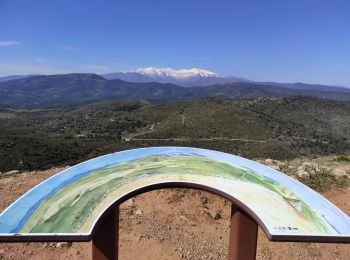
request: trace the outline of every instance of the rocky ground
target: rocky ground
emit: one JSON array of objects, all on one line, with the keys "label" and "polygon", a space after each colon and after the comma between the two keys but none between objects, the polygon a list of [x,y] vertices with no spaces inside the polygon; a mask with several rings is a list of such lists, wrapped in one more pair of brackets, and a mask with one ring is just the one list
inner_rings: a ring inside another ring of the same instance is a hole
[{"label": "rocky ground", "polygon": [[[221,197],[203,191],[187,189],[165,189],[145,193],[127,201],[121,205],[120,222],[120,259],[155,259],[227,259],[227,254],[230,208],[230,203]],[[328,157],[312,159],[301,158],[288,162],[282,162],[270,159],[266,159],[261,162],[284,172],[319,190],[326,198],[330,200],[350,216],[350,190],[349,186],[350,168],[350,157],[342,157]],[[257,254],[257,259],[350,259],[350,245],[342,244],[291,243],[273,243],[268,241],[263,231],[259,230]],[[91,259],[91,243],[7,243],[0,245],[0,259]],[[30,188],[63,169],[64,168],[57,168],[45,171],[18,173],[14,172],[0,175],[0,211],[4,210],[7,206]]]}]

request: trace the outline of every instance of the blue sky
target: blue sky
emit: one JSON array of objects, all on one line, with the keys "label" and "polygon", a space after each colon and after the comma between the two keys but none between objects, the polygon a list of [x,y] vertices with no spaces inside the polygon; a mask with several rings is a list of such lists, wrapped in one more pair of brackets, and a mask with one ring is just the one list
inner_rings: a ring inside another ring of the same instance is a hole
[{"label": "blue sky", "polygon": [[321,83],[325,84],[350,86],[350,0],[272,0],[238,1],[202,0],[116,1],[62,0],[58,1],[44,0],[0,0],[0,75],[38,73],[50,74],[72,72],[92,72],[101,73],[131,70],[140,67],[171,67],[176,69],[197,67],[224,74],[230,74],[254,80],[265,81]]}]

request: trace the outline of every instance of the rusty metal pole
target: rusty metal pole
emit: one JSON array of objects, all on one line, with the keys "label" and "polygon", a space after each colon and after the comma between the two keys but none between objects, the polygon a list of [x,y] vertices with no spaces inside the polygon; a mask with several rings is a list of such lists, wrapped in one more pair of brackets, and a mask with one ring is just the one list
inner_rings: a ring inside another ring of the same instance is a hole
[{"label": "rusty metal pole", "polygon": [[109,210],[106,215],[97,228],[92,240],[92,260],[118,260],[118,248],[119,226],[119,206],[117,206],[113,209]]},{"label": "rusty metal pole", "polygon": [[231,214],[230,232],[229,243],[229,260],[252,260],[256,259],[257,237],[258,227],[257,223],[246,214],[234,205],[232,205]]}]

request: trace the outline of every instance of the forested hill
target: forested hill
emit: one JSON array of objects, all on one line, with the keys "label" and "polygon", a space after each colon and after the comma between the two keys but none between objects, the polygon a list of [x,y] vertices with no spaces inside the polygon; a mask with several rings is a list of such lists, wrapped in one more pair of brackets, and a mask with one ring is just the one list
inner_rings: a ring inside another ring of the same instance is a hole
[{"label": "forested hill", "polygon": [[153,146],[186,146],[206,148],[228,152],[250,158],[263,158],[288,159],[300,156],[339,155],[350,153],[350,102],[327,100],[313,97],[295,96],[282,98],[268,97],[249,99],[224,99],[208,98],[196,100],[179,101],[157,104],[134,100],[111,100],[75,106],[59,107],[51,109],[37,109],[31,110],[7,108],[0,112],[0,171],[19,169],[41,169],[64,164],[71,164],[107,153],[138,147]]},{"label": "forested hill", "polygon": [[120,80],[107,80],[100,76],[93,74],[65,74],[61,75],[37,76],[3,82],[0,82],[0,102],[9,105],[21,108],[36,108],[51,107],[61,105],[66,105],[110,99],[124,99],[128,98],[141,99],[151,101],[168,101],[183,100],[207,97],[232,98],[280,97],[303,95],[339,100],[350,100],[350,91],[337,88],[333,91],[328,88],[324,90],[302,89],[295,89],[273,85],[243,82],[239,82],[220,85],[216,85],[196,87],[182,87],[171,84],[164,84],[155,82],[143,83],[137,83],[127,82]]}]

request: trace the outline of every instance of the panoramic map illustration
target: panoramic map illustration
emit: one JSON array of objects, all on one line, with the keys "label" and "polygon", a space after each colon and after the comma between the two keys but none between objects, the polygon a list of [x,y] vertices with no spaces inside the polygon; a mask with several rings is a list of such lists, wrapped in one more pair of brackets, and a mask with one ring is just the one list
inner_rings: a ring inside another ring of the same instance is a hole
[{"label": "panoramic map illustration", "polygon": [[180,147],[156,147],[130,150],[107,155],[84,162],[63,171],[41,183],[25,194],[5,210],[0,216],[0,238],[17,235],[32,237],[41,234],[60,236],[64,234],[79,235],[89,235],[100,216],[110,205],[123,196],[142,187],[155,184],[176,182],[195,184],[217,190],[238,201],[257,216],[271,235],[288,236],[305,236],[350,237],[350,218],[330,202],[314,191],[286,175],[266,166],[237,156],[210,150]]}]

